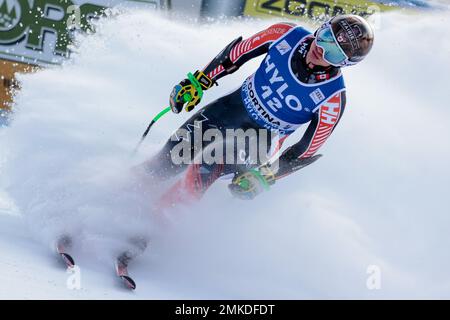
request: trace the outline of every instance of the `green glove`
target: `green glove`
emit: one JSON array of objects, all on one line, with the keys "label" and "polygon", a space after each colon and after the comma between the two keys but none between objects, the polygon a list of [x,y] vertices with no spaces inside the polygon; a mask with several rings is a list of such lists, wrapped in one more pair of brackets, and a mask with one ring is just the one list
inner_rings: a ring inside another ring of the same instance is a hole
[{"label": "green glove", "polygon": [[236,197],[243,200],[251,200],[261,193],[265,190],[268,191],[271,185],[275,184],[275,175],[268,166],[263,166],[257,169],[252,169],[239,175],[235,176],[231,183],[228,187],[231,193]]},{"label": "green glove", "polygon": [[188,78],[183,80],[177,85],[173,89],[171,93],[169,102],[171,108],[174,113],[180,113],[182,110],[185,103],[187,103],[185,109],[188,112],[192,111],[195,106],[199,104],[203,96],[203,91],[208,89],[212,86],[214,82],[206,75],[200,71],[196,71],[194,74],[190,73],[188,74]]}]

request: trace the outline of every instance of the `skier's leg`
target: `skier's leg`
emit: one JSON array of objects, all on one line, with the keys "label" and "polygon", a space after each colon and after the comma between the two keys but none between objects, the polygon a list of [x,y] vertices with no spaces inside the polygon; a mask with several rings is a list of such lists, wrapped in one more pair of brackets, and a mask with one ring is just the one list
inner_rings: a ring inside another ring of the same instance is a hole
[{"label": "skier's leg", "polygon": [[[222,162],[217,162],[210,164],[204,162],[202,157],[194,142],[191,146],[190,153],[187,157],[189,161],[179,165],[173,164],[172,152],[181,140],[172,139],[168,142],[160,153],[144,165],[145,171],[155,171],[156,176],[165,177],[172,177],[186,169],[181,178],[162,196],[156,209],[163,209],[176,203],[200,199],[205,192],[221,175],[246,170],[252,163],[241,164],[252,157],[253,167],[259,164],[254,162],[259,160],[259,150],[256,156],[251,151],[250,144],[259,149],[260,127],[256,124],[245,109],[239,89],[234,92],[217,100],[198,112],[180,128],[188,132],[190,141],[194,141],[194,135],[193,131],[201,125],[202,142],[202,153],[208,148],[212,147],[211,141],[203,139],[203,134],[209,129],[216,129],[223,138],[222,142],[223,155],[228,156],[227,152],[234,153],[235,163],[229,163],[228,159],[222,159]],[[234,148],[229,151],[228,128],[235,133],[238,128],[244,135],[244,141],[251,140],[243,146],[236,142],[240,137],[232,138]],[[270,134],[266,134],[267,140],[266,146],[270,149],[271,138]],[[249,131],[253,132],[252,138],[248,139],[247,135]],[[200,161],[195,161],[200,156]],[[213,143],[217,143],[214,138]]]},{"label": "skier's leg", "polygon": [[[199,200],[218,178],[223,175],[232,174],[238,174],[259,166],[266,162],[266,158],[259,158],[250,152],[251,149],[256,150],[258,156],[264,152],[260,153],[258,148],[265,147],[264,154],[268,153],[271,146],[271,141],[269,136],[259,137],[259,131],[254,131],[255,135],[248,140],[244,145],[237,143],[235,139],[223,139],[221,145],[210,144],[204,151],[210,152],[209,148],[214,148],[216,151],[219,147],[223,149],[223,155],[230,156],[225,154],[231,151],[233,161],[230,163],[223,161],[215,163],[209,163],[203,162],[190,164],[180,180],[173,185],[160,199],[158,206],[161,209],[167,208],[180,203],[187,203]],[[267,139],[265,143],[260,143],[260,139]],[[230,143],[232,143],[233,149],[230,148]]]},{"label": "skier's leg", "polygon": [[185,203],[199,200],[210,186],[224,173],[224,164],[218,164],[208,165],[202,164],[190,164],[188,167],[182,178],[171,187],[160,199],[158,203],[158,209],[164,209],[180,203]]}]

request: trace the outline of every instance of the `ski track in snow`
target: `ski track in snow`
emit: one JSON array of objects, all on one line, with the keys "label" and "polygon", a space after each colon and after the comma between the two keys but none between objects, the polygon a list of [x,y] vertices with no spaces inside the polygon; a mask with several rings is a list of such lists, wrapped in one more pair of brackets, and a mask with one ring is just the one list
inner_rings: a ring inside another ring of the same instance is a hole
[{"label": "ski track in snow", "polygon": [[[146,214],[153,195],[127,189],[128,168],[148,158],[190,114],[170,115],[160,120],[136,157],[130,160],[129,155],[152,116],[165,107],[171,87],[188,72],[202,67],[228,43],[239,35],[250,36],[272,22],[223,22],[204,27],[200,33],[195,25],[184,24],[147,12],[133,11],[104,21],[95,36],[80,38],[78,53],[63,67],[20,76],[23,88],[16,100],[16,113],[11,127],[0,130],[0,264],[1,298],[74,299],[289,298],[450,298],[449,218],[446,200],[449,189],[449,97],[448,84],[450,43],[449,12],[429,13],[420,16],[396,13],[381,16],[373,52],[361,65],[345,70],[348,104],[341,123],[321,151],[325,156],[312,166],[279,182],[271,191],[252,202],[237,201],[228,194],[225,180],[215,184],[201,203],[174,213],[175,226],[152,239],[149,249],[130,269],[138,285],[137,292],[127,292],[114,278],[112,257],[125,243],[127,236],[155,231]],[[75,258],[81,269],[81,290],[68,290],[66,284],[68,276],[49,249],[50,240],[62,230],[79,235],[79,248]],[[236,88],[258,65],[259,61],[252,61],[205,94],[203,105]],[[366,289],[367,269],[370,265],[380,266],[382,273],[381,290]]]}]

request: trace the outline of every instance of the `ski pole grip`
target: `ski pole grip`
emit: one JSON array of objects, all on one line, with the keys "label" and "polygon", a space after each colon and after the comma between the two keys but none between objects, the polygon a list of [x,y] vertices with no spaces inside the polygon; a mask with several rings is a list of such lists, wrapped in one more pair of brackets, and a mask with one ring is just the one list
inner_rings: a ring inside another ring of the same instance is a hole
[{"label": "ski pole grip", "polygon": [[188,73],[188,78],[191,82],[194,87],[198,93],[199,94],[199,98],[202,99],[203,95],[203,90],[199,82],[195,76],[192,73]]}]

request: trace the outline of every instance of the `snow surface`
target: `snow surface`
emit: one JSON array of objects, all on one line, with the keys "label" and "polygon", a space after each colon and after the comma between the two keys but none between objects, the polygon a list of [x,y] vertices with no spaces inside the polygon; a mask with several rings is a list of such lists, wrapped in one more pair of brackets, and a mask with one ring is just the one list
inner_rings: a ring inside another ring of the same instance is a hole
[{"label": "snow surface", "polygon": [[[159,185],[156,181],[137,189],[130,189],[130,167],[148,158],[190,114],[170,115],[160,120],[136,157],[131,159],[130,154],[150,119],[166,105],[171,87],[188,72],[202,67],[230,41],[240,35],[248,36],[266,27],[271,22],[221,22],[201,28],[143,11],[132,11],[103,22],[96,35],[80,38],[77,53],[67,65],[20,77],[23,89],[17,98],[16,114],[10,128],[0,129],[0,299],[103,299],[288,298],[450,298],[449,211],[447,207],[450,181],[449,116],[450,32],[448,12],[417,15],[398,13],[383,14],[378,22],[374,51],[362,64],[344,70],[348,92],[348,105],[340,125],[321,151],[325,156],[312,166],[279,182],[270,192],[251,202],[244,202],[231,198],[226,189],[227,181],[218,181],[199,204],[173,212],[174,227],[161,230],[149,217],[149,206]],[[151,247],[131,268],[138,285],[137,292],[127,292],[114,280],[111,259],[133,234],[151,235]],[[81,290],[69,290],[66,284],[68,276],[50,250],[51,240],[62,231],[78,236],[77,262],[81,267]],[[206,93],[204,104],[235,88],[259,65],[253,61]],[[381,290],[367,290],[367,270],[373,264],[381,269]]]}]

